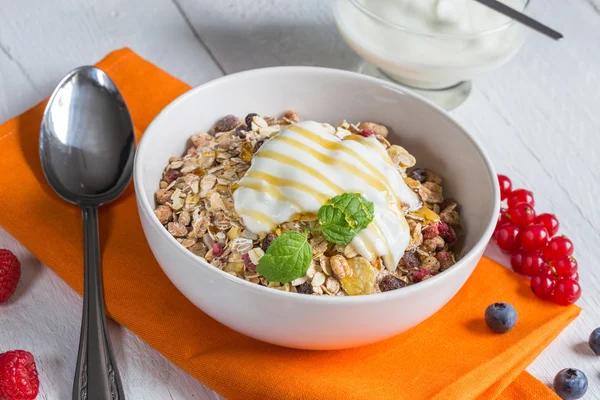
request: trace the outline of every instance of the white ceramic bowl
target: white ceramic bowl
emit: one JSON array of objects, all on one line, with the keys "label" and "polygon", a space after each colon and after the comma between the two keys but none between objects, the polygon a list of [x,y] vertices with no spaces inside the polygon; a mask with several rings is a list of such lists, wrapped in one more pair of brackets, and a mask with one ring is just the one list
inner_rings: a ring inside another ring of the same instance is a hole
[{"label": "white ceramic bowl", "polygon": [[[248,71],[226,76],[191,90],[174,101],[157,116],[146,131],[138,147],[135,163],[134,180],[139,213],[146,237],[154,255],[168,277],[188,299],[207,314],[230,328],[259,340],[283,346],[306,349],[340,349],[373,343],[401,333],[428,318],[448,302],[462,286],[475,268],[493,231],[499,210],[499,190],[494,169],[480,147],[464,129],[439,108],[393,84],[351,72],[310,67],[279,67]],[[457,199],[462,207],[462,222],[465,232],[463,248],[465,255],[456,265],[429,280],[395,291],[358,297],[319,297],[279,291],[256,285],[230,275],[204,262],[181,246],[164,228],[154,216],[154,196],[164,167],[169,157],[184,154],[188,138],[194,133],[208,130],[218,118],[227,114],[242,116],[252,112],[268,115],[276,115],[288,109],[295,109],[301,117],[334,124],[343,119],[354,121],[379,121],[396,132],[388,139],[407,148],[417,159],[418,165],[431,168],[443,176],[445,196]]]}]

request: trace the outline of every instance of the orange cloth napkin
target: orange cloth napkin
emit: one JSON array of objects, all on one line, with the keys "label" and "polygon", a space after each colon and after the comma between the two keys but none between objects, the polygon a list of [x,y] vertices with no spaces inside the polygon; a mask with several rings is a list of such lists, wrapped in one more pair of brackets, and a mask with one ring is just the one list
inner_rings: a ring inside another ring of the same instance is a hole
[{"label": "orange cloth napkin", "polygon": [[[107,308],[111,317],[131,330],[173,362],[211,388],[230,399],[434,399],[449,400],[472,399],[541,399],[556,398],[548,388],[523,370],[580,311],[576,306],[561,307],[540,301],[531,294],[526,280],[488,259],[483,259],[463,289],[439,312],[422,324],[398,336],[380,343],[350,350],[323,352],[291,350],[263,343],[234,332],[210,318],[190,303],[170,282],[153,258],[142,231],[131,185],[118,201],[100,209],[100,224]],[[44,103],[0,126],[0,224],[80,294],[83,286],[83,245],[80,210],[59,199],[46,184],[38,159],[38,134]],[[127,49],[111,53],[97,65],[110,75],[122,92],[129,107],[139,135],[160,110],[189,87]],[[497,301],[509,302],[519,311],[519,322],[511,332],[501,335],[490,333],[482,318],[486,306]]]}]

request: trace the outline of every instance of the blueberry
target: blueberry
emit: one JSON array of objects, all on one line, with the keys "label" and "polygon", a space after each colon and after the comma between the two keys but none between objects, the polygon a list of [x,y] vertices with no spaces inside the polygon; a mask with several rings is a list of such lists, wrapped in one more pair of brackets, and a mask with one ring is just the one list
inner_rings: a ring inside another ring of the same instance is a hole
[{"label": "blueberry", "polygon": [[588,381],[586,375],[580,370],[572,368],[568,368],[560,371],[556,376],[554,380],[554,390],[559,397],[564,400],[574,400],[583,397],[587,390],[588,386]]},{"label": "blueberry", "polygon": [[495,303],[487,307],[485,314],[485,319],[487,324],[493,332],[502,333],[507,332],[513,328],[517,321],[517,313],[514,307],[506,303]]},{"label": "blueberry", "polygon": [[589,341],[589,345],[592,350],[593,350],[595,354],[600,356],[600,328],[596,328],[590,335]]}]

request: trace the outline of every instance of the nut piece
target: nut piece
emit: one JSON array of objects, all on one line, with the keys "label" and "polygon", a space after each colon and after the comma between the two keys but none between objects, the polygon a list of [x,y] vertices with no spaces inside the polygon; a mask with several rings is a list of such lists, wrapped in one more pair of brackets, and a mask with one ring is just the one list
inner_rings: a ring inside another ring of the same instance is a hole
[{"label": "nut piece", "polygon": [[174,192],[169,190],[163,189],[159,189],[156,193],[156,200],[158,204],[164,204],[169,201],[173,193]]},{"label": "nut piece", "polygon": [[443,238],[439,236],[437,236],[430,239],[428,239],[424,240],[423,244],[427,251],[432,252],[434,252],[439,249],[444,247],[445,243]]},{"label": "nut piece", "polygon": [[351,270],[347,260],[343,256],[339,255],[335,255],[330,258],[330,264],[332,272],[340,279],[344,279],[344,278],[352,276],[352,270]]},{"label": "nut piece", "polygon": [[374,131],[375,133],[384,137],[387,137],[389,132],[386,126],[372,122],[364,122],[360,124],[359,128],[362,129],[368,129]]},{"label": "nut piece", "polygon": [[296,112],[292,110],[288,110],[284,115],[284,119],[285,118],[295,123],[300,121],[300,119]]},{"label": "nut piece", "polygon": [[154,212],[155,216],[156,216],[162,225],[167,224],[170,220],[172,216],[172,213],[170,207],[166,205],[159,205]]},{"label": "nut piece", "polygon": [[422,268],[426,269],[432,274],[439,272],[440,268],[440,262],[433,256],[427,256],[423,261]]}]

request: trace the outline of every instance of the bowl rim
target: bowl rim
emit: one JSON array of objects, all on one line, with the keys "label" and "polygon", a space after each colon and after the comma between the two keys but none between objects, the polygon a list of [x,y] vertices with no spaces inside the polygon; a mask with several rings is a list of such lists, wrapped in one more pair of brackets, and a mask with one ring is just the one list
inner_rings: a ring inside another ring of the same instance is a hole
[{"label": "bowl rim", "polygon": [[[456,40],[472,39],[497,33],[510,28],[512,26],[519,23],[516,20],[512,19],[502,24],[492,28],[473,32],[452,34],[454,33],[435,33],[415,30],[403,25],[391,21],[372,11],[358,0],[337,0],[334,6],[334,12],[336,19],[339,19],[339,12],[338,8],[342,1],[347,1],[353,5],[360,12],[373,19],[398,31],[400,31],[415,35],[447,40]],[[526,11],[531,1],[532,0],[524,0],[525,2],[522,10],[517,10],[521,12]]]},{"label": "bowl rim", "polygon": [[[373,303],[389,301],[409,296],[414,292],[423,291],[456,274],[462,269],[467,268],[469,263],[478,253],[482,253],[492,235],[500,207],[500,191],[495,170],[488,156],[477,141],[456,121],[445,111],[421,96],[390,82],[350,71],[328,68],[308,66],[277,66],[243,71],[220,77],[188,90],[172,101],[157,114],[146,128],[138,145],[135,157],[133,178],[136,198],[138,205],[138,212],[142,212],[150,220],[150,224],[168,241],[190,260],[216,277],[227,279],[245,289],[258,294],[308,303],[320,303],[334,305],[343,305],[359,303]],[[494,202],[488,225],[481,236],[468,252],[452,267],[425,281],[397,290],[360,296],[311,296],[264,287],[233,276],[201,260],[178,243],[175,238],[168,233],[155,217],[153,209],[145,194],[142,176],[146,149],[151,141],[159,132],[155,133],[153,129],[156,123],[181,103],[209,88],[236,80],[249,79],[266,74],[273,76],[273,74],[294,75],[334,76],[368,82],[375,85],[381,86],[420,102],[425,106],[439,113],[449,122],[472,144],[483,160],[493,187]]]}]

